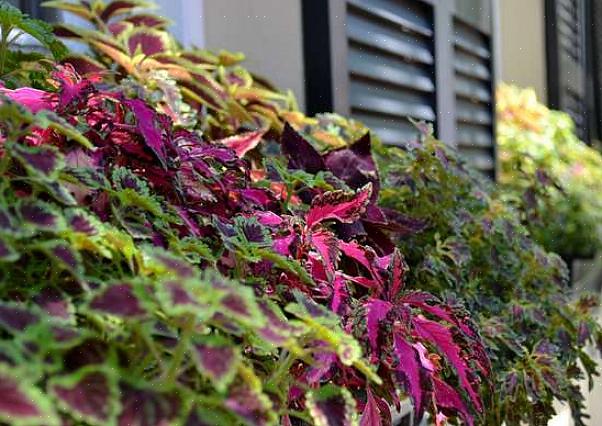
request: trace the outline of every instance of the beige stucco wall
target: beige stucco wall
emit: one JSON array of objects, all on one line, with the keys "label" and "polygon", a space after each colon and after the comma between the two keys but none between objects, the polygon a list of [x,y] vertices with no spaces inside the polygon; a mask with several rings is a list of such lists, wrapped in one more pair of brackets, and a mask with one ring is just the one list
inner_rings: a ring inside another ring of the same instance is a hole
[{"label": "beige stucco wall", "polygon": [[267,78],[282,89],[292,89],[296,95],[302,109],[304,105],[304,80],[302,46],[302,37],[301,0],[204,0],[204,24],[205,47],[212,49],[225,49],[244,52],[247,56],[246,67]]},{"label": "beige stucco wall", "polygon": [[546,53],[544,11],[544,0],[502,0],[498,2],[499,6],[500,43],[501,53],[499,57],[501,63],[499,68],[501,81],[516,84],[523,87],[533,87],[542,101],[547,102],[546,87]]}]

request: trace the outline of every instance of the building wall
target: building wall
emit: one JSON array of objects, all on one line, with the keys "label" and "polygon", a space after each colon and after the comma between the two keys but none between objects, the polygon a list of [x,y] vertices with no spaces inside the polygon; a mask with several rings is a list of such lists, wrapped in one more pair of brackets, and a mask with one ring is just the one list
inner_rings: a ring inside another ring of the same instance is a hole
[{"label": "building wall", "polygon": [[533,87],[541,100],[547,103],[546,50],[544,12],[544,0],[503,0],[499,3],[500,49],[500,81],[511,83],[524,87]]},{"label": "building wall", "polygon": [[304,105],[304,78],[302,44],[301,0],[204,0],[204,27],[205,47],[211,49],[224,49],[244,52],[247,56],[246,67],[269,80],[281,89],[291,89],[296,95],[302,109]]}]

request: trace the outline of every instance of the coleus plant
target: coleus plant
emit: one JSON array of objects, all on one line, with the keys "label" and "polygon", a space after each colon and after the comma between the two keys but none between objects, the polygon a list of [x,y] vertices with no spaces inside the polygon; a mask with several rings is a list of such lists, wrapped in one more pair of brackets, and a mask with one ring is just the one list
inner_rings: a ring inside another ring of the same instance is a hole
[{"label": "coleus plant", "polygon": [[595,372],[595,364],[584,348],[592,342],[602,351],[602,333],[590,311],[598,306],[596,299],[586,295],[571,304],[566,288],[567,268],[558,256],[546,252],[532,241],[521,222],[521,216],[505,203],[505,199],[488,183],[465,166],[457,154],[433,138],[427,126],[418,126],[423,134],[420,142],[408,144],[404,149],[386,148],[376,142],[373,146],[373,163],[358,154],[367,150],[352,137],[367,131],[361,124],[332,114],[309,118],[293,113],[291,123],[312,143],[314,154],[323,158],[327,167],[332,157],[353,167],[341,168],[345,176],[354,176],[349,185],[373,177],[380,170],[380,204],[396,210],[396,222],[411,225],[412,232],[401,234],[394,241],[403,253],[410,267],[406,279],[409,286],[417,286],[452,300],[463,300],[481,330],[491,357],[494,382],[493,392],[486,396],[485,424],[545,424],[554,413],[553,400],[568,401],[577,424],[584,424],[583,395],[579,388],[583,373],[578,364],[582,365],[590,381]]},{"label": "coleus plant", "polygon": [[[331,172],[299,188],[300,174],[283,169],[268,189],[255,182],[248,162],[238,157],[257,144],[257,136],[248,133],[218,141],[207,141],[188,131],[173,129],[169,117],[156,113],[150,106],[96,80],[82,79],[70,66],[59,68],[48,81],[54,92],[27,88],[4,90],[2,178],[5,225],[2,242],[3,378],[13,402],[0,406],[0,415],[11,423],[50,424],[73,420],[89,424],[203,424],[272,424],[278,421],[352,425],[361,412],[379,413],[373,424],[390,419],[389,406],[397,403],[401,389],[414,399],[419,416],[426,408],[439,417],[461,415],[469,424],[481,410],[480,383],[489,373],[480,339],[468,320],[430,295],[403,291],[404,262],[398,250],[385,254],[341,235],[349,232],[333,225],[352,225],[377,213],[372,183],[355,193]],[[306,142],[288,127],[281,146]],[[387,349],[375,353],[377,341]],[[456,377],[463,391],[453,390]]]},{"label": "coleus plant", "polygon": [[223,51],[216,55],[210,52],[194,48],[185,49],[165,30],[170,22],[164,18],[149,12],[154,4],[141,0],[129,1],[72,1],[52,0],[43,4],[75,15],[88,22],[89,27],[78,27],[66,24],[59,24],[54,32],[63,38],[84,42],[95,56],[71,55],[63,60],[73,65],[81,73],[111,73],[117,81],[132,80],[139,84],[131,89],[138,91],[164,113],[169,114],[176,124],[188,127],[196,126],[212,138],[221,138],[235,134],[242,129],[265,133],[270,131],[281,132],[284,125],[279,113],[297,108],[292,94],[283,94],[239,65],[244,56]]}]

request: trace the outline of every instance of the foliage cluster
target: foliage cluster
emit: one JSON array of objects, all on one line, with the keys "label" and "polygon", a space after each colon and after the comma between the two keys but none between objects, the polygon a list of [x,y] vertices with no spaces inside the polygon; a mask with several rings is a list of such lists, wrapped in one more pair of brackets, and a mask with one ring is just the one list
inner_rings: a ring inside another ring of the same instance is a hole
[{"label": "foliage cluster", "polygon": [[392,410],[406,394],[411,398],[418,418],[428,411],[436,423],[495,424],[545,424],[555,399],[568,401],[581,421],[580,361],[590,376],[596,367],[583,348],[602,335],[588,311],[598,303],[588,297],[571,306],[563,293],[567,273],[561,260],[533,243],[514,212],[492,196],[489,188],[425,130],[421,138],[403,150],[382,147],[362,125],[332,114],[309,119],[296,111],[291,95],[283,95],[239,66],[237,55],[182,49],[165,30],[165,19],[146,13],[143,1],[48,2],[90,21],[94,29],[60,27],[56,33],[88,43],[94,57],[68,55],[48,74],[47,59],[21,57],[2,90],[0,180],[0,392],[0,422],[28,425],[172,425],[389,425]]},{"label": "foliage cluster", "polygon": [[533,90],[501,85],[497,91],[498,107],[498,142],[500,162],[500,180],[507,201],[517,205],[523,213],[522,220],[528,228],[534,239],[548,250],[561,254],[566,259],[592,257],[595,252],[602,247],[602,234],[599,228],[602,221],[602,157],[598,151],[579,140],[576,134],[573,121],[567,113],[551,110],[539,103]]}]

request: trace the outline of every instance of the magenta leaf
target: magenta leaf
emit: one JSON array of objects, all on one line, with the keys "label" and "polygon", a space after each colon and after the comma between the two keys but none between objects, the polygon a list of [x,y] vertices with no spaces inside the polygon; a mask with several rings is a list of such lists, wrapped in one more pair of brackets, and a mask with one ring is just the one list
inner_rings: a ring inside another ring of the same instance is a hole
[{"label": "magenta leaf", "polygon": [[394,352],[397,359],[396,370],[401,380],[405,383],[407,391],[412,400],[414,407],[415,416],[418,423],[424,414],[426,399],[426,391],[427,387],[423,377],[423,373],[419,357],[412,345],[405,341],[403,337],[398,334],[394,334]]},{"label": "magenta leaf", "polygon": [[392,300],[398,296],[404,286],[404,275],[408,268],[401,254],[397,248],[392,253],[390,262],[388,266],[388,272],[390,281],[389,286],[389,298]]},{"label": "magenta leaf", "polygon": [[472,426],[474,422],[473,416],[469,412],[461,397],[456,390],[455,390],[449,385],[443,381],[433,376],[434,394],[437,407],[445,408],[451,410],[460,414],[468,426]]},{"label": "magenta leaf", "polygon": [[420,337],[430,342],[434,345],[444,354],[446,359],[452,364],[458,376],[461,386],[468,394],[473,404],[478,411],[481,411],[482,407],[481,399],[478,393],[474,390],[471,378],[471,369],[467,362],[464,358],[458,345],[454,340],[453,336],[449,328],[435,322],[422,317],[415,317],[413,321],[415,330]]},{"label": "magenta leaf", "polygon": [[75,373],[70,376],[53,378],[49,386],[50,390],[55,396],[62,407],[76,418],[94,424],[101,425],[113,422],[116,414],[118,401],[117,390],[115,385],[104,372],[92,369],[85,369]]},{"label": "magenta leaf", "polygon": [[223,139],[213,142],[216,143],[220,143],[235,151],[238,157],[241,158],[248,152],[255,148],[259,143],[260,143],[265,131],[254,131],[236,135]]},{"label": "magenta leaf", "polygon": [[166,165],[166,151],[162,131],[158,126],[157,119],[157,113],[143,101],[139,99],[124,100],[124,104],[130,108],[136,117],[137,127],[141,134],[145,143],[157,157],[165,169]]},{"label": "magenta leaf", "polygon": [[378,341],[380,324],[387,316],[393,307],[392,303],[377,299],[371,299],[363,305],[366,311],[366,326],[368,334],[368,338],[372,352],[372,359],[374,360],[378,359],[379,350]]},{"label": "magenta leaf", "polygon": [[334,234],[325,230],[320,230],[309,234],[309,242],[319,254],[324,266],[325,266],[327,272],[331,275],[333,274],[338,262],[339,255],[339,251],[337,243],[338,241]]},{"label": "magenta leaf", "polygon": [[384,426],[381,420],[382,415],[379,406],[374,397],[370,389],[368,387],[367,392],[367,401],[365,405],[364,410],[360,419],[359,426]]},{"label": "magenta leaf", "polygon": [[24,106],[33,113],[36,113],[42,110],[54,110],[56,103],[56,98],[47,92],[40,90],[26,87],[13,90],[2,87],[0,87],[0,94],[19,104]]},{"label": "magenta leaf", "polygon": [[312,202],[310,209],[306,217],[307,226],[310,228],[324,221],[332,220],[336,220],[343,223],[352,223],[357,220],[363,213],[369,201],[371,190],[371,185],[367,185],[355,194],[351,194],[343,191],[338,191],[326,192],[320,195],[316,196]]},{"label": "magenta leaf", "polygon": [[102,312],[113,315],[124,317],[136,317],[144,315],[147,312],[142,308],[141,303],[131,284],[123,283],[125,284],[116,284],[110,285],[95,296],[90,303],[90,308]]},{"label": "magenta leaf", "polygon": [[204,339],[193,344],[193,354],[198,369],[200,373],[208,377],[218,391],[224,392],[230,384],[236,375],[240,360],[239,349],[223,338],[218,338],[218,336],[212,336]]}]

